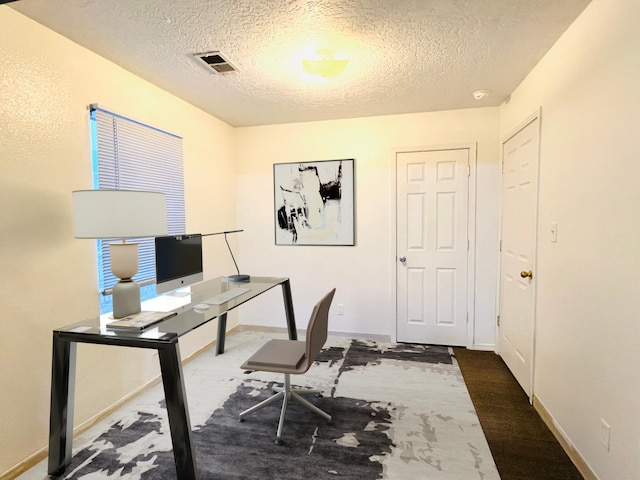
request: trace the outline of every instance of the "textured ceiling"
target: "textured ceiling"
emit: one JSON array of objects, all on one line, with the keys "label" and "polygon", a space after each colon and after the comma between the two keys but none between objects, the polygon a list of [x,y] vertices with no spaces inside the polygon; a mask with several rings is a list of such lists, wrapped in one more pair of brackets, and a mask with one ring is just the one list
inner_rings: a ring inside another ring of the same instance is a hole
[{"label": "textured ceiling", "polygon": [[[591,0],[38,0],[20,0],[8,5],[20,12],[234,126],[258,125],[490,106],[502,103]],[[301,76],[301,59],[319,49],[328,49],[351,61],[341,77],[317,82]],[[219,75],[208,70],[192,54],[219,50],[239,71]],[[477,102],[471,93],[482,88],[491,91],[490,96]]]}]

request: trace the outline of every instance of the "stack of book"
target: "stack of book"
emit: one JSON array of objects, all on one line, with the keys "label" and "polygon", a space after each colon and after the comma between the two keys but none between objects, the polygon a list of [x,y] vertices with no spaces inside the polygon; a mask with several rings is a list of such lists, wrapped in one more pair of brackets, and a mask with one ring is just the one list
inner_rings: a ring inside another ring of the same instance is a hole
[{"label": "stack of book", "polygon": [[107,328],[119,330],[128,330],[141,331],[166,319],[174,316],[178,313],[174,312],[141,311],[141,312],[127,316],[109,323],[107,324]]}]

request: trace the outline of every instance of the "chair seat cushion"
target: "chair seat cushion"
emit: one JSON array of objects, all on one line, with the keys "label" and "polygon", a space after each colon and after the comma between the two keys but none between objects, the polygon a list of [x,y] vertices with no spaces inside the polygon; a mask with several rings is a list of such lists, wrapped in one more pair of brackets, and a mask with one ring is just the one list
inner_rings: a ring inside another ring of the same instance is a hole
[{"label": "chair seat cushion", "polygon": [[305,358],[306,344],[302,341],[274,339],[269,341],[264,345],[244,364],[242,368],[259,369],[262,367],[272,369],[283,369],[288,370],[298,368]]}]

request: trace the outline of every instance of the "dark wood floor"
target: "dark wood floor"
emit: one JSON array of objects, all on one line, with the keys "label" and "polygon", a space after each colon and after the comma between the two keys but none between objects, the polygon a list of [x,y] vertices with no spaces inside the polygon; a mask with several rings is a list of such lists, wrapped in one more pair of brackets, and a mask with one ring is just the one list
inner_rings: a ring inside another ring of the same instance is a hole
[{"label": "dark wood floor", "polygon": [[470,350],[455,347],[454,352],[502,480],[583,480],[583,478],[548,428],[535,410],[530,404],[526,395],[500,357],[492,352]]}]

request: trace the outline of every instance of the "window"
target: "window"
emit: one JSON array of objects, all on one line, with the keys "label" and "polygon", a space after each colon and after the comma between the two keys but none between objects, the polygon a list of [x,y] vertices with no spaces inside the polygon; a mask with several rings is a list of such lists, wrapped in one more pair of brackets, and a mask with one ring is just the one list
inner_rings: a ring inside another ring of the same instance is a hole
[{"label": "window", "polygon": [[[183,160],[182,151],[182,138],[177,136],[102,109],[95,105],[90,105],[90,112],[94,185],[95,189],[141,190],[165,192],[167,200],[167,210],[168,234],[186,234],[185,219]],[[155,273],[153,238],[130,239],[139,243],[139,269],[134,278],[141,286],[141,298],[144,300],[155,297],[155,288],[153,284]],[[100,312],[105,313],[112,310],[112,299],[108,293],[117,280],[111,272],[110,264],[109,243],[120,239],[98,239],[98,278],[101,295]]]}]

